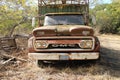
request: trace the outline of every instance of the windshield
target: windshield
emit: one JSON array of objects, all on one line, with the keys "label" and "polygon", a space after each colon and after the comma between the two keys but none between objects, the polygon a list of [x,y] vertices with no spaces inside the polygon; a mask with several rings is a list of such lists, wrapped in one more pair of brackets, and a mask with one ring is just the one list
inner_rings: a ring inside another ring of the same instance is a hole
[{"label": "windshield", "polygon": [[45,17],[44,25],[46,26],[51,25],[84,25],[85,22],[84,21],[83,15],[49,15]]}]

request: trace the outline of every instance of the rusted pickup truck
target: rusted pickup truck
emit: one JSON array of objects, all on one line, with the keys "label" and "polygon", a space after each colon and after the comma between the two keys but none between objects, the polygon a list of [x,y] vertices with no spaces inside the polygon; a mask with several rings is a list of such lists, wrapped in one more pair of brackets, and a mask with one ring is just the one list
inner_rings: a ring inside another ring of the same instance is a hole
[{"label": "rusted pickup truck", "polygon": [[[32,33],[33,33],[33,37],[31,37],[28,41],[29,57],[35,59],[36,61],[43,60],[41,61],[48,60],[95,60],[99,59],[100,54],[99,51],[100,47],[100,43],[97,37],[95,36],[94,35],[94,31],[91,26],[90,28],[88,25],[88,21],[89,17],[88,14],[87,15],[89,9],[88,4],[88,0],[84,0],[86,1],[85,4],[78,2],[78,4],[67,4],[67,1],[71,1],[70,0],[66,0],[66,3],[65,5],[64,3],[61,10],[60,4],[48,4],[48,6],[46,1],[45,7],[42,3],[39,2],[39,6],[41,11],[42,9],[47,11],[45,15],[44,13],[44,21],[43,18],[38,19],[40,23],[40,27],[34,29]],[[52,13],[52,10],[48,12],[48,10],[53,8],[57,10],[60,9],[60,10],[55,12],[54,10]],[[66,7],[69,7],[70,10],[66,11]],[[43,26],[41,26],[41,22],[43,22]],[[80,12],[81,11],[81,7],[84,11]],[[46,7],[49,8],[46,10]],[[40,0],[38,1],[42,1],[44,0]],[[86,13],[81,13],[84,12]],[[79,1],[81,0],[77,0]],[[74,5],[74,7],[72,6]],[[41,12],[43,12],[42,10]],[[72,1],[74,0],[71,0]],[[57,7],[59,8],[56,8]]]}]

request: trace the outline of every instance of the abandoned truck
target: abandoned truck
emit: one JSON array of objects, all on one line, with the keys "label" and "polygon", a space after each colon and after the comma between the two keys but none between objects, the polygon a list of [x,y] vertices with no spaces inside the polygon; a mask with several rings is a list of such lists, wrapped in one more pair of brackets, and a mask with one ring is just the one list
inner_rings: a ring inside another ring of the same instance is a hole
[{"label": "abandoned truck", "polygon": [[37,61],[47,61],[52,60],[56,61],[63,60],[95,60],[99,59],[100,54],[99,51],[100,47],[100,43],[97,37],[95,36],[94,35],[94,31],[92,28],[88,26],[89,24],[89,0],[38,0],[39,14],[39,27],[35,28],[32,33],[33,33],[33,37],[32,37],[28,40],[28,44],[29,54],[28,52],[29,57],[36,60]]}]

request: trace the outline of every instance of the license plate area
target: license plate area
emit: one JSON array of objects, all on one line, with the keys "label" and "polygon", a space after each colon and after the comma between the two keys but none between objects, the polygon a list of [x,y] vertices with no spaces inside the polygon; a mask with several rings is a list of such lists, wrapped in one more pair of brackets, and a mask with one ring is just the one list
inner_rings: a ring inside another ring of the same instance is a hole
[{"label": "license plate area", "polygon": [[59,58],[61,60],[69,60],[69,56],[67,55],[60,55]]}]

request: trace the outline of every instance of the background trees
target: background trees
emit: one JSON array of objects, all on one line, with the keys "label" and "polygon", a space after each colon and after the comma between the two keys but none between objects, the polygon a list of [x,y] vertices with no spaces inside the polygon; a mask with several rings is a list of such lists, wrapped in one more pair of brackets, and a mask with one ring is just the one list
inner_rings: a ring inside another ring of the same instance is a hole
[{"label": "background trees", "polygon": [[27,32],[31,31],[32,27],[31,26],[31,17],[35,16],[37,13],[38,12],[34,10],[36,10],[36,6],[33,5],[37,5],[36,4],[29,0],[1,0],[0,3],[0,34],[1,36],[8,35],[12,32],[9,31],[14,31],[11,29],[15,28],[16,30],[15,34],[16,32],[16,34],[19,33],[24,34],[22,33]]},{"label": "background trees", "polygon": [[120,34],[120,4],[119,0],[113,0],[113,2],[109,4],[100,4],[96,6],[95,7],[92,11],[93,12],[96,14],[97,24],[100,28],[100,32],[103,33],[107,33]]},{"label": "background trees", "polygon": [[[7,35],[11,33],[10,31],[14,32],[12,31],[14,30],[12,30],[15,26],[15,31],[14,31],[15,34],[20,33],[18,34],[30,33],[32,30],[31,22],[31,18],[34,16],[37,16],[37,0],[7,0],[0,0],[0,36],[2,36]],[[103,4],[101,0],[90,0],[90,5],[91,9],[90,11],[92,15],[93,13],[96,17],[97,23],[97,28],[99,25],[100,32],[103,33],[109,33],[120,34],[120,1],[118,0],[112,0],[112,3],[108,4]]]}]

